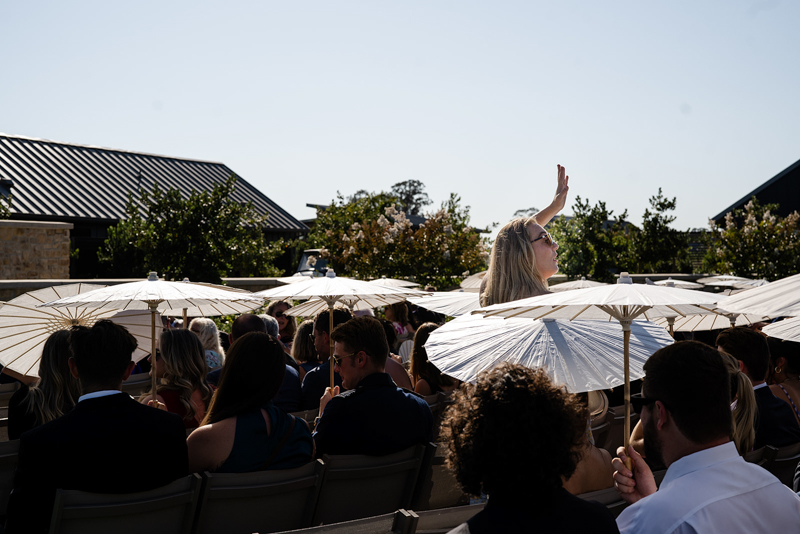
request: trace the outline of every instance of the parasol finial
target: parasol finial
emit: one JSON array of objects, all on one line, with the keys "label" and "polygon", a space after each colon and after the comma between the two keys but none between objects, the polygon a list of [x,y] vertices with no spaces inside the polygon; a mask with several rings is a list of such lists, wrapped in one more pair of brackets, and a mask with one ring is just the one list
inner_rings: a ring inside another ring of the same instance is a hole
[{"label": "parasol finial", "polygon": [[628,272],[622,272],[619,277],[617,281],[617,284],[632,284],[633,282]]},{"label": "parasol finial", "polygon": [[157,281],[159,280],[158,275],[156,271],[150,271],[148,275],[147,281]]}]

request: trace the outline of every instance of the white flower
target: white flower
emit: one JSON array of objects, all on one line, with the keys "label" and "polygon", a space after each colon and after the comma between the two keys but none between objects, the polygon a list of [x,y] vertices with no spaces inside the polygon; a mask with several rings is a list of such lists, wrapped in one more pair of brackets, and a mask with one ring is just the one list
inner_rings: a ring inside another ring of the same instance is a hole
[{"label": "white flower", "polygon": [[346,235],[348,234],[344,234],[342,238],[342,241],[345,242],[349,242],[350,240],[350,238]]},{"label": "white flower", "polygon": [[363,230],[359,230],[358,234],[356,235],[356,239],[361,240],[363,240],[365,237]]},{"label": "white flower", "polygon": [[472,229],[468,226],[465,226],[462,230],[463,233],[469,233],[471,230]]},{"label": "white flower", "polygon": [[353,254],[357,251],[356,250],[355,248],[351,246],[348,250],[347,254]]},{"label": "white flower", "polygon": [[380,216],[377,220],[377,224],[382,227],[386,227],[390,224],[389,222],[384,215],[380,215]]},{"label": "white flower", "polygon": [[453,234],[453,229],[452,225],[449,224],[444,227],[444,232],[449,235]]},{"label": "white flower", "polygon": [[391,236],[387,234],[383,236],[383,239],[386,244],[389,244],[394,242]]},{"label": "white flower", "polygon": [[394,238],[398,236],[400,232],[399,231],[396,226],[391,226],[388,230],[388,231],[392,238]]},{"label": "white flower", "polygon": [[449,260],[451,256],[451,254],[449,250],[447,250],[443,253],[443,257],[445,260]]},{"label": "white flower", "polygon": [[375,247],[373,250],[373,252],[375,255],[379,254],[379,250]]},{"label": "white flower", "polygon": [[361,226],[358,222],[356,222],[351,225],[351,229],[354,231],[358,230],[362,227]]}]

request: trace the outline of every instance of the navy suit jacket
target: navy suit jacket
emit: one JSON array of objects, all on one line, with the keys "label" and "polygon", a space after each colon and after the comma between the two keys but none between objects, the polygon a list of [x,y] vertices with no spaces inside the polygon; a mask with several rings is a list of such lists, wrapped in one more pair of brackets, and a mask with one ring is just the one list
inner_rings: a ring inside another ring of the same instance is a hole
[{"label": "navy suit jacket", "polygon": [[124,493],[145,491],[163,486],[188,474],[188,458],[185,429],[180,416],[140,404],[125,393],[80,401],[70,412],[59,418],[22,434],[20,441],[19,457],[13,490],[9,499],[6,532],[48,532],[56,489],[72,489],[100,493]]},{"label": "navy suit jacket", "polygon": [[[320,407],[320,398],[324,395],[326,388],[330,386],[330,358],[326,362],[307,372],[302,383],[302,389],[301,410],[312,410]],[[336,372],[334,372],[334,385],[339,386],[342,390],[342,377]]]},{"label": "navy suit jacket", "polygon": [[424,444],[433,441],[433,420],[430,408],[421,396],[398,387],[387,373],[374,373],[363,378],[355,388],[336,396],[328,402],[313,434],[319,457],[323,454],[362,454],[379,456],[401,451],[415,444]]},{"label": "navy suit jacket", "polygon": [[776,397],[768,387],[762,387],[754,391],[757,408],[755,423],[755,429],[756,433],[754,449],[760,448],[766,445],[771,445],[775,447],[780,447],[798,442],[800,442],[800,428],[794,416],[792,408],[784,401]]}]

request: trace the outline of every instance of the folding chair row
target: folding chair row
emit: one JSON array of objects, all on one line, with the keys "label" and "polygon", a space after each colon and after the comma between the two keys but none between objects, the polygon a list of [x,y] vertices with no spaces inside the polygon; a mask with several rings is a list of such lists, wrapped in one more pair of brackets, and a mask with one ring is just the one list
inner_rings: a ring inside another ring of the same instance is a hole
[{"label": "folding chair row", "polygon": [[421,471],[428,471],[423,462],[433,457],[435,444],[416,446],[394,454],[380,457],[357,455],[329,456],[295,469],[236,474],[195,474],[163,487],[137,494],[96,494],[72,490],[58,490],[52,518],[51,532],[112,532],[116,534],[133,533],[154,529],[163,533],[201,534],[223,531],[230,534],[280,531],[353,520],[385,514],[401,509],[407,509],[418,498],[415,494],[420,486],[418,479]]}]

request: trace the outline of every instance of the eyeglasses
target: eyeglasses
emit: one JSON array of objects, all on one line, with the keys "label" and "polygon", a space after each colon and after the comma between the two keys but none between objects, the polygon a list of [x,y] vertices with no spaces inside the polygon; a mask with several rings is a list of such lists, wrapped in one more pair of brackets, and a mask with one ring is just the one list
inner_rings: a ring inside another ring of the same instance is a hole
[{"label": "eyeglasses", "polygon": [[275,312],[273,314],[275,318],[280,318],[284,316],[285,312],[280,310]]},{"label": "eyeglasses", "polygon": [[558,244],[557,243],[557,242],[553,239],[549,233],[545,232],[545,233],[537,238],[532,240],[531,243],[534,243],[540,240],[544,239],[546,244],[551,247]]},{"label": "eyeglasses", "polygon": [[330,355],[333,360],[335,366],[337,366],[341,367],[341,364],[344,359],[347,358],[354,356],[358,353],[357,352],[345,356],[339,357],[335,355]]},{"label": "eyeglasses", "polygon": [[638,394],[631,395],[630,401],[632,410],[636,413],[641,414],[642,408],[649,405],[653,404],[659,399],[653,399],[645,397],[640,393],[636,393]]}]

